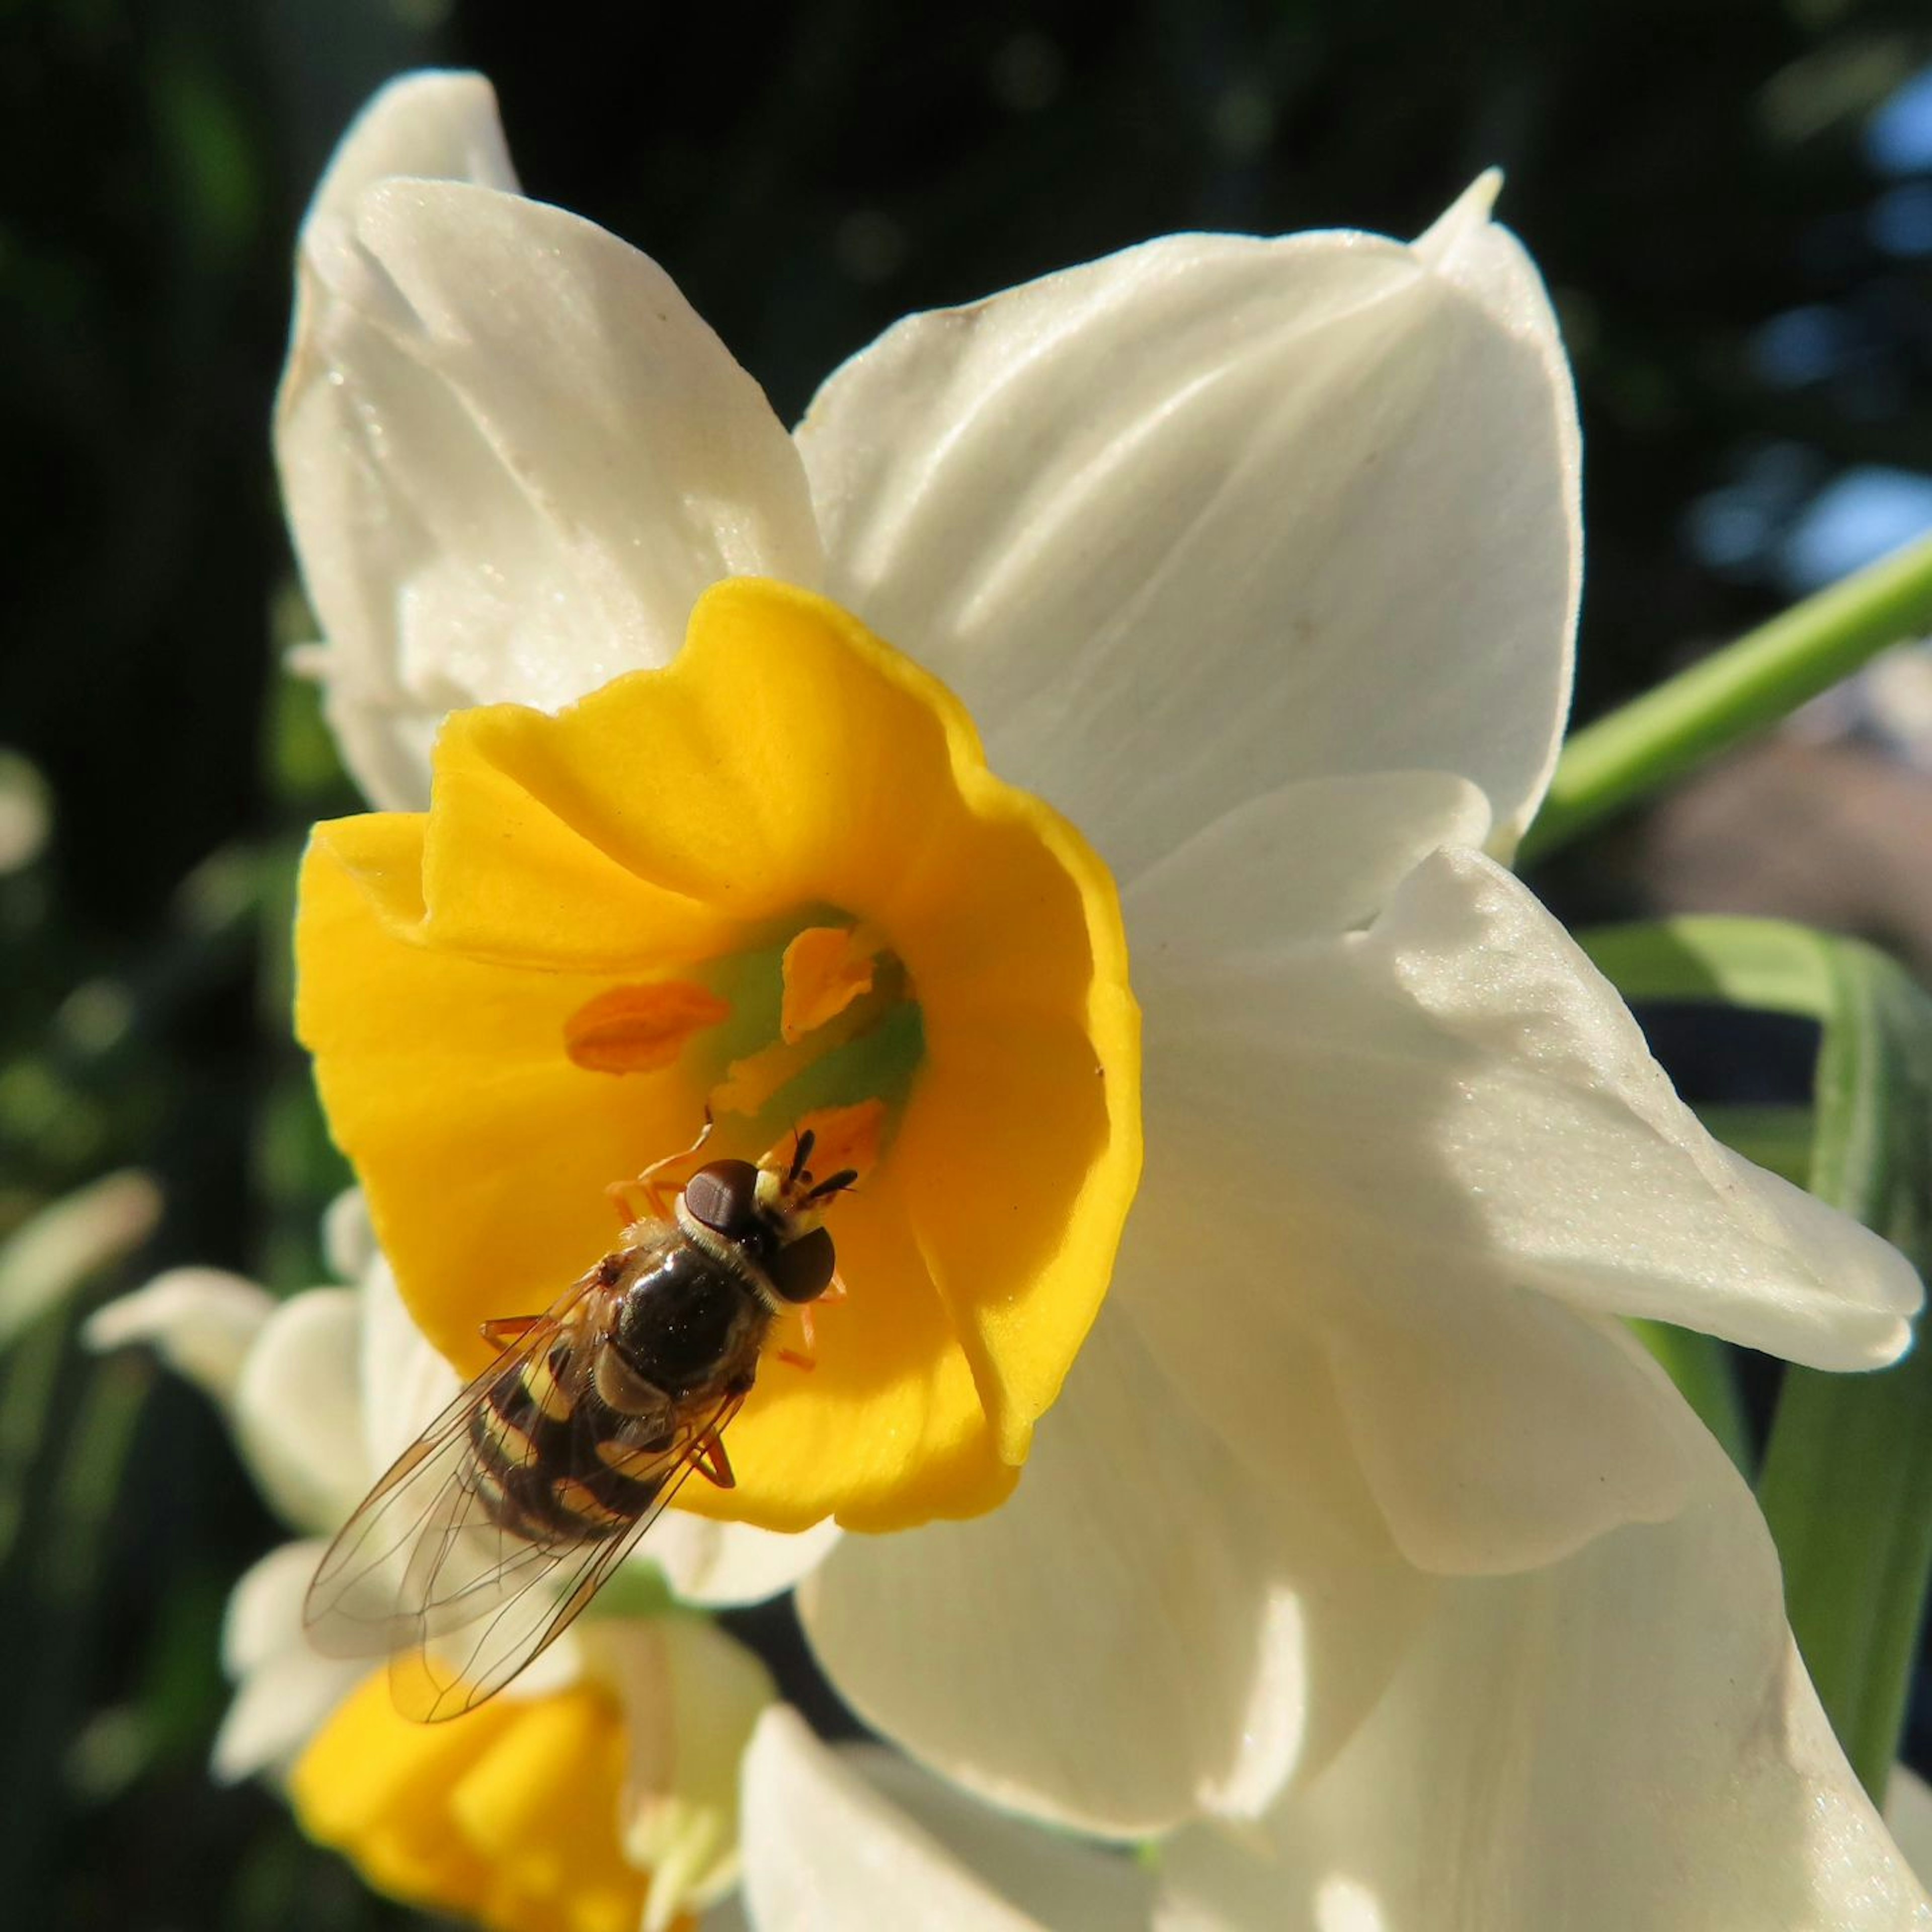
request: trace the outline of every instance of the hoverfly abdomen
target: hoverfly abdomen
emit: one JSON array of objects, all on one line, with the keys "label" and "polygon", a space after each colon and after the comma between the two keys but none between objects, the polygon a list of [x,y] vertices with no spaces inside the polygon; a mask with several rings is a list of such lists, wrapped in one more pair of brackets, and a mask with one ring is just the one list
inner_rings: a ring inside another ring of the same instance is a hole
[{"label": "hoverfly abdomen", "polygon": [[583,1403],[572,1394],[569,1345],[560,1340],[547,1352],[506,1371],[489,1385],[471,1413],[470,1432],[475,1493],[496,1525],[533,1542],[599,1539],[627,1527],[655,1501],[662,1484],[665,1450],[676,1441],[668,1400],[659,1398],[663,1418],[645,1420],[605,1410],[587,1391]]}]

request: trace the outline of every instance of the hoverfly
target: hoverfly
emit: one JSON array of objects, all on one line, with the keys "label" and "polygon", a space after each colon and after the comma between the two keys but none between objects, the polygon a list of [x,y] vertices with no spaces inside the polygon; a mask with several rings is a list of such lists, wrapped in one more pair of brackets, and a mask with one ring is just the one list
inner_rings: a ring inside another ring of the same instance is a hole
[{"label": "hoverfly", "polygon": [[694,1468],[722,1487],[734,1482],[721,1435],[752,1389],[774,1320],[787,1306],[805,1308],[834,1284],[835,1250],[820,1218],[830,1201],[857,1178],[850,1168],[817,1180],[808,1168],[815,1136],[800,1132],[788,1156],[716,1160],[697,1169],[668,1205],[650,1169],[636,1184],[654,1211],[628,1222],[620,1242],[542,1315],[485,1322],[483,1333],[502,1350],[375,1484],[323,1556],[307,1595],[304,1622],[316,1649],[335,1657],[387,1657],[398,1708],[423,1722],[452,1718],[493,1696],[558,1636],[607,1580]]}]

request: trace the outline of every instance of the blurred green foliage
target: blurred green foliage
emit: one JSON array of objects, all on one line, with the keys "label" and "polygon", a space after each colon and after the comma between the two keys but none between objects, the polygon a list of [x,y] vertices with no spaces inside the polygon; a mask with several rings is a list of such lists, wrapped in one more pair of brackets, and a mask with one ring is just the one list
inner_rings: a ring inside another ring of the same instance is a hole
[{"label": "blurred green foliage", "polygon": [[[834,0],[763,10],[441,8],[420,0],[12,0],[0,22],[0,393],[12,478],[0,744],[28,759],[52,814],[45,849],[0,879],[0,1234],[110,1168],[147,1172],[166,1203],[153,1240],[21,1332],[0,1361],[0,1652],[11,1666],[0,1749],[0,1894],[8,1923],[34,1927],[357,1928],[405,1922],[298,1836],[271,1796],[211,1788],[203,1766],[224,1700],[215,1642],[227,1586],[277,1536],[203,1402],[138,1359],[86,1360],[73,1341],[80,1310],[167,1264],[205,1260],[292,1288],[319,1277],[316,1214],[342,1180],[286,1028],[289,867],[309,821],[354,806],[308,692],[278,671],[279,649],[303,634],[267,456],[266,414],[285,333],[292,229],[329,144],[374,83],[412,64],[478,64],[495,76],[525,184],[653,251],[789,416],[832,366],[907,308],[960,300],[1163,230],[1346,224],[1415,232],[1484,165],[1510,171],[1502,213],[1536,250],[1567,320],[1585,408],[1592,544],[1582,702],[1592,712],[1775,604],[1750,568],[1714,571],[1682,541],[1691,506],[1774,446],[1817,479],[1854,460],[1920,466],[1932,446],[1932,326],[1925,264],[1876,248],[1866,218],[1879,188],[1860,142],[1867,116],[1932,50],[1922,8],[1872,0],[1556,0],[1545,7],[1186,0],[932,10]],[[1862,353],[1814,382],[1768,382],[1751,352],[1767,320],[1821,302],[1858,320]],[[1552,888],[1599,900],[1588,853]]]}]

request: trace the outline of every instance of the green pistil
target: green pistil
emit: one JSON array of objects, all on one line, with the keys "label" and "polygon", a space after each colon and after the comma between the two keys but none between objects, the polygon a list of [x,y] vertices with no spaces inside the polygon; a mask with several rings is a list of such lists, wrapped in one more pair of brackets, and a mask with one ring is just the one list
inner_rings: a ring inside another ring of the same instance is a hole
[{"label": "green pistil", "polygon": [[764,1138],[776,1138],[798,1119],[815,1110],[878,1100],[895,1120],[904,1104],[924,1055],[923,1016],[916,1002],[902,999],[892,1004],[874,1028],[820,1057],[775,1094],[757,1118]]}]

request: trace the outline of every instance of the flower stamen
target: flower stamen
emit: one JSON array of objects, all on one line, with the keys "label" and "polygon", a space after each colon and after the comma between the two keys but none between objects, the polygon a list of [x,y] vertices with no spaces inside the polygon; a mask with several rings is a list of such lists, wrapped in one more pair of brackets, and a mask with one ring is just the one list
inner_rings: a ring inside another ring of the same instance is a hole
[{"label": "flower stamen", "polygon": [[673,1065],[692,1038],[730,1017],[730,1004],[705,987],[687,980],[614,986],[586,1001],[566,1018],[563,1025],[565,1052],[573,1064],[586,1070],[620,1074],[656,1071]]},{"label": "flower stamen", "polygon": [[874,987],[875,963],[884,946],[880,937],[861,924],[848,928],[826,926],[808,927],[798,933],[784,950],[782,964],[783,985],[780,1030],[783,1041],[794,1045],[840,1013]]}]

